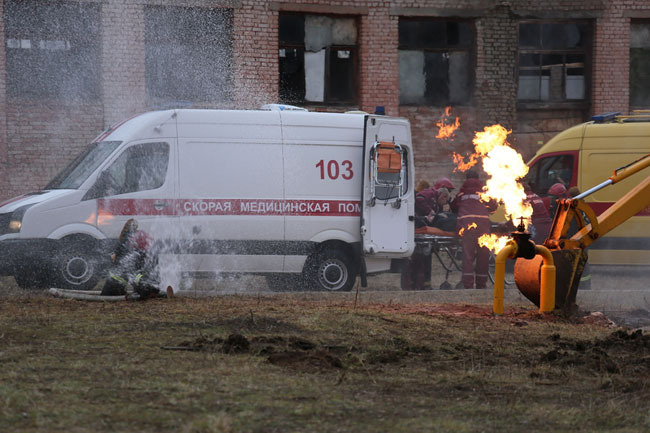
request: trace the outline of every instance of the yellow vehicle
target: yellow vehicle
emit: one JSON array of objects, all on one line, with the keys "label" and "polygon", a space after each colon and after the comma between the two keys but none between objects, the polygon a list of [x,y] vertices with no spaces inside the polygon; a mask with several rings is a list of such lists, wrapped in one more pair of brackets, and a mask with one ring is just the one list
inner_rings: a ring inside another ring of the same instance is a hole
[{"label": "yellow vehicle", "polygon": [[[581,193],[592,187],[611,174],[617,169],[650,153],[650,112],[636,112],[631,115],[620,115],[620,113],[609,113],[592,117],[591,121],[570,128],[553,137],[548,143],[541,147],[529,163],[530,170],[526,178],[534,192],[543,197],[549,196],[548,191],[554,184],[561,183],[568,189],[576,185]],[[614,229],[589,248],[589,264],[615,264],[646,265],[650,264],[650,206],[646,206],[627,221]],[[645,178],[644,174],[636,173],[625,182],[613,184],[586,197],[585,201],[593,210],[596,215],[600,215]]]}]

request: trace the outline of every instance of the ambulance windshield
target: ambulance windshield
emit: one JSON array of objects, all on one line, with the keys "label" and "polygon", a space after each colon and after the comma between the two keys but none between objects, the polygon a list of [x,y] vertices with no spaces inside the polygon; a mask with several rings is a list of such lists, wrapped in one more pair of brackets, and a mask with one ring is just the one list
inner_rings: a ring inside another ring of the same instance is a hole
[{"label": "ambulance windshield", "polygon": [[122,143],[119,141],[106,141],[92,143],[52,180],[48,183],[44,189],[78,189],[83,183],[109,156]]}]

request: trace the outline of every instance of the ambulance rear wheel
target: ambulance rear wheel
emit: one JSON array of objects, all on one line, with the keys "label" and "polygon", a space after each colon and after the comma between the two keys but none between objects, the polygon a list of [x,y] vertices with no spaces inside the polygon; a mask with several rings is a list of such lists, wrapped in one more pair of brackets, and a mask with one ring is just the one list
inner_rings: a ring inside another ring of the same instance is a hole
[{"label": "ambulance rear wheel", "polygon": [[313,290],[332,291],[350,291],[355,284],[357,272],[357,268],[354,263],[346,253],[338,249],[326,248],[309,257],[304,272],[307,287]]}]

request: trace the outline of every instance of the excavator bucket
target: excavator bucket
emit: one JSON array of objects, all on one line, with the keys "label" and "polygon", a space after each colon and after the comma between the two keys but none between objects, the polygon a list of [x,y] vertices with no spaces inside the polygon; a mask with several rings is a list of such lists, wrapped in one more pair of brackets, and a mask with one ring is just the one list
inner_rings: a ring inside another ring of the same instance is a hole
[{"label": "excavator bucket", "polygon": [[[581,249],[570,249],[566,250],[551,250],[556,270],[556,281],[555,308],[570,312],[575,308],[575,301],[579,283],[587,258],[587,253]],[[514,272],[515,283],[523,295],[536,305],[540,306],[541,272],[543,261],[541,256],[537,255],[531,260],[520,258],[516,260]]]}]

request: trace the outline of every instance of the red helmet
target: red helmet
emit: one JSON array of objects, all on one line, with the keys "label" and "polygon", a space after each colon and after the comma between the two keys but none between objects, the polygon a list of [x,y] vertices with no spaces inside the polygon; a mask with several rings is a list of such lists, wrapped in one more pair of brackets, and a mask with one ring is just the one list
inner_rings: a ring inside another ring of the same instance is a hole
[{"label": "red helmet", "polygon": [[138,249],[143,251],[147,251],[150,247],[151,243],[151,239],[149,235],[143,231],[137,230],[133,235],[131,239],[132,245]]},{"label": "red helmet", "polygon": [[561,183],[555,183],[549,188],[548,193],[550,195],[559,196],[557,197],[562,197],[566,195],[566,187]]},{"label": "red helmet", "polygon": [[438,190],[439,188],[444,187],[450,190],[450,191],[454,189],[455,188],[453,184],[448,177],[442,177],[437,180],[436,181],[434,185],[434,189]]}]

